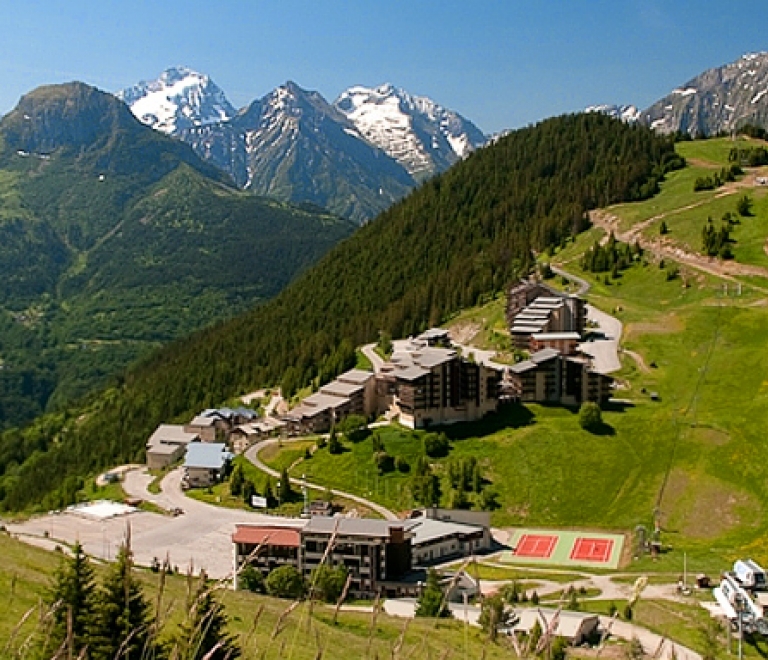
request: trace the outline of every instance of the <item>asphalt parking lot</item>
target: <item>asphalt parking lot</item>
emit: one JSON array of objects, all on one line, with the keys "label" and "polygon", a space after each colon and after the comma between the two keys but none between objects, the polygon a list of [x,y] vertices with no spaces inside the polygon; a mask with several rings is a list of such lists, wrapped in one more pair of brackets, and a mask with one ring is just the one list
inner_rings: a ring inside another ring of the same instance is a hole
[{"label": "asphalt parking lot", "polygon": [[168,474],[162,484],[163,492],[158,495],[149,494],[145,487],[152,479],[143,471],[134,471],[127,473],[124,488],[129,495],[150,501],[168,510],[178,507],[185,511],[177,517],[142,511],[104,520],[93,519],[74,511],[66,511],[39,516],[24,522],[7,524],[8,531],[26,541],[51,549],[57,544],[71,544],[79,540],[88,554],[107,560],[114,558],[129,529],[135,560],[140,565],[150,565],[156,557],[161,563],[167,558],[171,566],[185,573],[190,567],[195,574],[204,568],[211,578],[220,579],[230,576],[233,568],[231,536],[237,523],[282,522],[296,525],[295,519],[284,519],[246,511],[216,507],[186,497],[180,487],[180,470]]}]

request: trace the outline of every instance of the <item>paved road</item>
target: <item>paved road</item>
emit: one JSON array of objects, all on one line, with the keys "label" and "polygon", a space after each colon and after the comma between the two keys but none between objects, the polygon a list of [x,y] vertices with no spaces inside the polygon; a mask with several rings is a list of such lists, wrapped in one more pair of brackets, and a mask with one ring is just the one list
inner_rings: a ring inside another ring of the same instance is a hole
[{"label": "paved road", "polygon": [[478,363],[503,372],[504,371],[509,368],[509,366],[495,361],[493,359],[496,355],[496,351],[488,350],[483,350],[467,344],[462,344],[452,340],[452,345],[460,348],[464,357],[467,357],[471,352],[474,356],[474,360]]},{"label": "paved road", "polygon": [[[282,440],[272,438],[251,446],[243,455],[260,470],[274,477],[280,477],[280,473],[264,464],[259,457],[259,453],[264,449],[269,446],[278,444]],[[330,489],[332,494],[358,503],[378,513],[388,520],[398,520],[397,515],[390,510],[374,502],[350,493],[345,492],[337,489]],[[324,486],[300,479],[291,477],[290,481],[294,484],[318,490],[326,490]],[[281,442],[292,442],[283,440]]]},{"label": "paved road", "polygon": [[[597,327],[594,329],[603,334],[605,338],[579,344],[580,350],[593,358],[593,364],[596,371],[602,374],[608,374],[622,369],[619,357],[619,344],[623,330],[621,322],[614,317],[590,305],[586,305],[587,319],[595,323]],[[579,288],[575,293],[579,296],[585,295],[590,290],[590,283],[583,279],[559,267],[550,265],[552,271],[557,274],[578,284]]]},{"label": "paved road", "polygon": [[[601,630],[609,630],[612,637],[616,637],[629,641],[635,638],[640,641],[646,654],[651,655],[656,658],[670,660],[675,656],[679,660],[701,660],[701,655],[687,647],[672,642],[646,629],[630,623],[599,616]],[[388,615],[412,619],[415,615],[416,599],[387,599],[384,604],[384,610]],[[462,622],[467,621],[470,625],[479,626],[479,620],[480,608],[470,605],[466,607],[462,604],[451,603],[449,607],[455,619]],[[516,608],[515,611],[519,613],[527,609],[536,608]]]},{"label": "paved road", "polygon": [[584,296],[589,290],[591,286],[589,282],[569,272],[563,270],[559,267],[550,264],[550,269],[556,274],[572,281],[580,286],[574,294],[578,296]]},{"label": "paved road", "polygon": [[579,344],[579,350],[593,357],[593,366],[598,373],[607,374],[617,371],[622,368],[619,356],[619,344],[623,329],[622,323],[616,318],[590,305],[586,306],[588,320],[596,324],[595,330],[603,335],[603,338]]},{"label": "paved road", "polygon": [[296,519],[282,518],[241,510],[218,507],[188,498],[180,488],[181,470],[176,470],[168,474],[162,482],[162,493],[156,496],[145,490],[152,477],[141,471],[127,473],[124,485],[126,492],[131,496],[151,501],[164,508],[182,508],[185,514],[175,517],[141,511],[125,516],[104,520],[95,520],[70,511],[33,518],[25,522],[8,526],[10,532],[27,541],[49,548],[57,542],[70,544],[79,539],[88,554],[108,560],[114,559],[118,548],[124,539],[129,525],[135,559],[139,565],[150,565],[154,557],[162,561],[167,557],[172,565],[185,572],[191,566],[196,573],[203,567],[213,579],[222,579],[232,574],[232,550],[231,537],[236,523],[276,523],[296,525]]},{"label": "paved road", "polygon": [[361,349],[364,355],[368,358],[372,365],[375,373],[379,372],[384,364],[384,360],[375,350],[376,344],[368,344],[361,347]]}]

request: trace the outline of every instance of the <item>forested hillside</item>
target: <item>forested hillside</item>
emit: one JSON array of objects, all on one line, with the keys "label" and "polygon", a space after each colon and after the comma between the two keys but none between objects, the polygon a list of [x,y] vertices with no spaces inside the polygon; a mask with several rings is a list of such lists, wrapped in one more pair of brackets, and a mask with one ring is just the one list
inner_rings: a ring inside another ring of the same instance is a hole
[{"label": "forested hillside", "polygon": [[16,109],[0,121],[0,399],[0,429],[30,421],[42,412],[68,405],[155,347],[219,320],[233,316],[276,294],[298,273],[353,230],[353,225],[318,210],[303,210],[235,190],[222,173],[200,160],[189,147],[143,126],[116,98],[81,83],[43,87],[23,97]]},{"label": "forested hillside", "polygon": [[327,380],[350,363],[355,344],[375,339],[381,329],[397,337],[415,332],[500,290],[531,267],[532,253],[560,244],[585,227],[587,209],[653,195],[665,170],[681,165],[670,142],[643,129],[596,114],[558,117],[514,132],[427,183],[338,246],[269,303],[239,318],[206,330],[162,350],[129,371],[119,385],[93,399],[88,409],[41,421],[26,433],[6,432],[0,447],[0,466],[7,470],[0,484],[0,496],[5,509],[18,509],[36,504],[51,507],[67,503],[77,485],[74,477],[113,463],[142,457],[145,439],[157,423],[178,419],[256,386],[281,382],[288,392],[304,383]]}]

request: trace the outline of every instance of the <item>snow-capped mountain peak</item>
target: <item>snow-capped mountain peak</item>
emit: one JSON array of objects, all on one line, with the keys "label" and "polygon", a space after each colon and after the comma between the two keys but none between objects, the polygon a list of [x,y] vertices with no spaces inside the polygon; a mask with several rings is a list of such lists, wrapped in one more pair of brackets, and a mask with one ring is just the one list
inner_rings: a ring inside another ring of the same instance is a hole
[{"label": "snow-capped mountain peak", "polygon": [[628,123],[636,123],[640,118],[641,112],[635,105],[621,105],[604,104],[586,107],[585,112],[599,112],[624,121]]},{"label": "snow-capped mountain peak", "polygon": [[456,113],[443,107],[426,97],[414,96],[388,82],[373,88],[358,85],[345,90],[334,103],[335,107],[345,114],[364,137],[399,162],[415,177],[423,178],[443,170],[475,149],[486,143],[486,138],[476,126]]},{"label": "snow-capped mountain peak", "polygon": [[184,129],[202,126],[230,119],[235,114],[235,110],[226,97],[223,91],[206,75],[183,66],[177,66],[164,70],[156,80],[144,81],[117,93],[116,96],[128,104],[135,116],[144,123],[164,133],[172,134]]}]

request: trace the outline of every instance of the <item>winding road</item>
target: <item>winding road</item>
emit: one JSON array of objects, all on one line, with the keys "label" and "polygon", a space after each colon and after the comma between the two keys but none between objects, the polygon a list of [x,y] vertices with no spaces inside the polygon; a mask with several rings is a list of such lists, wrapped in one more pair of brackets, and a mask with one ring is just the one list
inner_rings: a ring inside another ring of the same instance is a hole
[{"label": "winding road", "polygon": [[[256,467],[271,476],[279,478],[281,473],[266,465],[259,456],[260,452],[266,448],[281,443],[286,443],[295,442],[303,438],[299,438],[292,440],[283,440],[274,438],[265,440],[250,447],[243,455]],[[383,506],[359,496],[336,489],[330,489],[330,492],[334,495],[353,501],[374,511],[387,520],[398,520],[397,514]],[[309,488],[322,491],[326,490],[326,487],[303,479],[291,477],[290,482],[299,486],[305,486]]]},{"label": "winding road", "polygon": [[[619,344],[623,331],[623,325],[618,319],[602,311],[591,305],[586,305],[587,319],[594,324],[593,328],[603,337],[579,344],[578,349],[592,358],[595,371],[602,374],[608,374],[620,370],[622,365],[619,356]],[[574,295],[583,296],[590,290],[590,283],[583,279],[557,266],[550,265],[551,270],[558,275],[576,283],[579,287]]]}]

